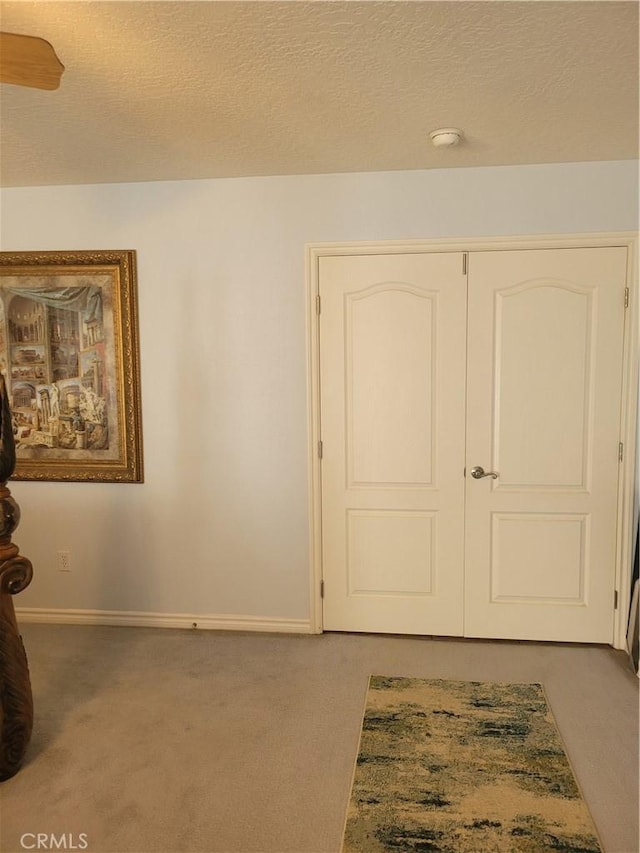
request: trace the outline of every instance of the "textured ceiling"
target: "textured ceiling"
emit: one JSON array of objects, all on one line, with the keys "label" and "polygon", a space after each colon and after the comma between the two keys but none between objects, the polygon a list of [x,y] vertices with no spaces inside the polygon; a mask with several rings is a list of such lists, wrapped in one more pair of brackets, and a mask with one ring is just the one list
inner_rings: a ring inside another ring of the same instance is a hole
[{"label": "textured ceiling", "polygon": [[[467,2],[463,0],[444,2],[222,2],[105,2],[41,0],[37,2],[2,2],[0,20],[2,30],[41,36],[51,41],[66,68],[59,90],[52,92],[0,85],[0,182],[13,186],[456,167],[637,158],[638,154],[638,2]],[[428,142],[429,130],[450,125],[464,128],[466,139],[456,149],[434,149]]]}]

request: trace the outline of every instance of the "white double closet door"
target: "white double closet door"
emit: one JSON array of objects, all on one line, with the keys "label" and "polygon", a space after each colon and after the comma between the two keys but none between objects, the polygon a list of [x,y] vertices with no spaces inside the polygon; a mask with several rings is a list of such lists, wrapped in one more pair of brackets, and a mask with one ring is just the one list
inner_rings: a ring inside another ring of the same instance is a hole
[{"label": "white double closet door", "polygon": [[320,385],[323,600],[324,630],[381,632],[611,643],[613,630],[624,310],[627,248],[594,248],[334,256],[320,257]]}]

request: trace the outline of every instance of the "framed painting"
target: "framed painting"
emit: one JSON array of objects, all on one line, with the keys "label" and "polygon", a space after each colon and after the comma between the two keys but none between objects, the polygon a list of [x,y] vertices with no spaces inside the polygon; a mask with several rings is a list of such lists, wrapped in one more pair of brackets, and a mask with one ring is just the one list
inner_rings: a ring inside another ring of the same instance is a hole
[{"label": "framed painting", "polygon": [[12,413],[17,462],[13,479],[44,481],[143,482],[136,264],[136,252],[128,250],[106,251],[44,252],[0,252],[0,370],[5,376]]}]

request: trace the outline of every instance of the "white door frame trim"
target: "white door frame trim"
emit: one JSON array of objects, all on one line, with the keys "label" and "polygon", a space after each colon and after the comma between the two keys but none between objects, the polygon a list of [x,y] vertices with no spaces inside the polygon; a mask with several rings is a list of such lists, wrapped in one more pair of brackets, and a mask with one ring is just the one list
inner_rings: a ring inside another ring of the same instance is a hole
[{"label": "white door frame trim", "polygon": [[319,258],[327,256],[356,255],[387,253],[467,252],[554,248],[576,248],[622,246],[628,248],[628,285],[630,292],[630,305],[625,315],[620,442],[624,443],[624,457],[620,466],[615,587],[618,592],[618,606],[614,613],[613,647],[626,650],[627,620],[630,601],[636,490],[636,447],[638,396],[638,324],[640,296],[638,284],[638,234],[634,232],[605,233],[523,236],[510,237],[367,242],[314,243],[306,245],[307,346],[308,453],[310,570],[310,629],[314,634],[323,632],[321,585],[323,576],[322,570],[321,463],[319,455],[320,430],[319,323],[317,300],[319,293]]}]

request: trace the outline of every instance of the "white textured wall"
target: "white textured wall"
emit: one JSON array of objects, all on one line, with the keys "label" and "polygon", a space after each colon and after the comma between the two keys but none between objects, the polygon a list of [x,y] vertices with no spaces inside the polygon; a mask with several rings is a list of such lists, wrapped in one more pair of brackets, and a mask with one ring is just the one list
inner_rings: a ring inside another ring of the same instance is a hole
[{"label": "white textured wall", "polygon": [[[157,612],[299,619],[308,617],[307,445],[304,246],[307,242],[518,235],[627,230],[638,228],[638,163],[618,162],[432,171],[12,189],[1,192],[1,246],[3,250],[137,249],[138,257],[145,475],[144,485],[15,483],[11,486],[24,514],[15,539],[36,568],[34,581],[15,603],[23,607]],[[70,549],[73,572],[64,575],[56,571],[56,550]]]}]

